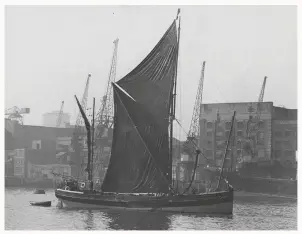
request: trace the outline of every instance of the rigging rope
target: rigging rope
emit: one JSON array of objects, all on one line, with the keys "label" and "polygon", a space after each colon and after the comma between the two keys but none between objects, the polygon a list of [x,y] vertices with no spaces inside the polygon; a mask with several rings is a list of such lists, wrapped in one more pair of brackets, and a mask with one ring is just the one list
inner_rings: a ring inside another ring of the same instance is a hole
[{"label": "rigging rope", "polygon": [[[188,138],[188,140],[192,142],[196,148],[196,156],[194,165],[194,169],[192,177],[189,185],[184,191],[181,195],[185,194],[191,187],[194,179],[195,177],[195,175],[198,163],[199,154],[203,154],[201,155],[208,161],[210,160],[204,155],[196,144],[192,139]],[[175,118],[175,119],[182,129],[186,134],[188,137],[188,134],[184,129],[178,120],[178,119]]]},{"label": "rigging rope", "polygon": [[192,176],[189,186],[185,189],[181,195],[185,194],[191,187],[192,184],[195,177],[195,175],[198,163],[198,158],[201,151],[200,150],[196,150],[196,157],[194,166],[194,170]]},{"label": "rigging rope", "polygon": [[[208,161],[210,161],[203,153],[201,150],[193,140],[189,138],[188,140],[189,140],[193,143],[197,150],[199,150],[201,155]],[[189,135],[188,134],[184,129],[178,120],[178,119],[175,118],[175,119],[181,128],[188,137]]]}]

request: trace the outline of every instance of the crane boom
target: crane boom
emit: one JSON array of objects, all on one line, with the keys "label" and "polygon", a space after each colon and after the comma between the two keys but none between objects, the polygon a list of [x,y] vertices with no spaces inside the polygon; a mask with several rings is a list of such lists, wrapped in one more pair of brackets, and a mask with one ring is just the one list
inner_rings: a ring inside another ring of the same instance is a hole
[{"label": "crane boom", "polygon": [[64,101],[62,101],[60,111],[59,111],[57,120],[56,125],[57,128],[60,127],[62,120],[63,111],[64,105]]},{"label": "crane boom", "polygon": [[264,94],[266,83],[267,78],[265,75],[263,82],[263,83],[260,94],[258,99],[258,103],[264,102],[263,101]]},{"label": "crane boom", "polygon": [[102,130],[104,130],[104,127],[109,128],[113,122],[113,93],[111,83],[115,82],[116,76],[117,55],[119,38],[118,40],[118,38],[113,41],[114,45],[114,48],[109,73],[108,80],[106,88],[106,92],[102,99],[101,104],[101,106],[98,112],[96,119],[97,123],[96,134],[97,138],[100,138],[102,134]]},{"label": "crane boom", "polygon": [[252,115],[250,118],[248,122],[247,123],[247,139],[244,147],[247,152],[250,152],[251,155],[254,156],[256,152],[256,136],[259,128],[261,113],[261,103],[263,102],[264,94],[266,83],[267,78],[265,75],[261,89],[260,94],[258,98],[256,114],[255,118],[253,120]]},{"label": "crane boom", "polygon": [[200,128],[199,124],[201,106],[203,93],[203,86],[204,80],[205,64],[205,60],[202,65],[202,67],[200,79],[199,83],[196,97],[193,112],[192,119],[190,125],[189,133],[188,134],[187,139],[183,146],[183,150],[192,160],[192,158],[194,154],[197,143],[197,138],[199,138],[199,134]]},{"label": "crane boom", "polygon": [[94,136],[95,142],[95,158],[96,156],[95,162],[94,169],[95,167],[94,174],[94,178],[100,178],[104,177],[104,173],[103,168],[106,167],[109,162],[108,157],[102,157],[106,154],[104,151],[104,147],[110,145],[111,136],[110,131],[113,125],[113,113],[114,109],[113,98],[113,91],[111,83],[115,82],[116,76],[117,56],[119,39],[118,38],[113,41],[113,51],[107,84],[105,91],[105,95],[102,97],[101,104],[96,116],[96,124]]},{"label": "crane boom", "polygon": [[197,137],[199,134],[200,127],[199,124],[200,110],[202,101],[203,91],[204,76],[205,66],[205,60],[202,65],[202,68],[201,75],[198,87],[196,98],[194,106],[192,118],[190,126],[189,134],[187,134],[191,137]]},{"label": "crane boom", "polygon": [[262,86],[258,100],[257,107],[257,117],[256,117],[258,121],[260,120],[261,108],[261,103],[263,102],[264,94],[266,83],[267,78],[265,75]]},{"label": "crane boom", "polygon": [[263,82],[261,90],[259,96],[257,104],[257,107],[255,119],[253,122],[252,127],[249,128],[247,136],[250,137],[250,135],[255,133],[258,129],[261,115],[261,103],[263,102],[264,94],[266,83],[267,78],[265,75]]}]

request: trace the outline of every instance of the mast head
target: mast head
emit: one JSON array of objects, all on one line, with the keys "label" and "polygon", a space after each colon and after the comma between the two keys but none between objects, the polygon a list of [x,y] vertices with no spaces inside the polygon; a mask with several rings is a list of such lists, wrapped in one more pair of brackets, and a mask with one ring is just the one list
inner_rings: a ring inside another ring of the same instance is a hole
[{"label": "mast head", "polygon": [[176,19],[177,20],[180,13],[180,8],[178,8]]}]

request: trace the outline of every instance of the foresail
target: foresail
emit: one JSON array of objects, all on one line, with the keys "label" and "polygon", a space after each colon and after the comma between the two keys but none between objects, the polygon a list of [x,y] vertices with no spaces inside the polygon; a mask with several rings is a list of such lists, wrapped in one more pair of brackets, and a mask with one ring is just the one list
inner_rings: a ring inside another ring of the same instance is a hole
[{"label": "foresail", "polygon": [[154,122],[152,115],[146,109],[143,105],[135,101],[125,94],[121,89],[114,85],[115,111],[116,116],[110,164],[103,184],[103,191],[126,192],[146,192],[167,191],[168,187],[167,182],[162,179],[163,174],[167,166],[163,156],[165,152],[160,148],[164,145],[164,141],[156,143],[152,140],[162,135],[162,141],[165,137],[165,131],[158,126],[153,126],[152,129],[146,129],[146,125],[151,126]]},{"label": "foresail", "polygon": [[177,47],[176,22],[174,21],[159,42],[146,58],[132,71],[114,85],[115,121],[111,157],[106,176],[103,185],[103,191],[130,192],[136,191],[141,192],[159,191],[164,192],[168,192],[167,176],[172,167],[169,167],[168,135],[170,94],[175,76],[177,57]]}]

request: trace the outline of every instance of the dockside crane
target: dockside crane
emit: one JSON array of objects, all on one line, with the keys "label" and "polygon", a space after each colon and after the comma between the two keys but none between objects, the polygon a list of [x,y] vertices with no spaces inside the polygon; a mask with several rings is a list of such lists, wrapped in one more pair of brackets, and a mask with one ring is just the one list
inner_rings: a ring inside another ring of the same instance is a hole
[{"label": "dockside crane", "polygon": [[5,112],[5,118],[16,121],[21,125],[23,125],[23,122],[24,114],[29,114],[30,112],[30,108],[19,108],[16,106],[14,106],[14,107],[6,109]]},{"label": "dockside crane", "polygon": [[[101,173],[102,169],[98,167],[106,167],[108,162],[105,158],[102,158],[104,147],[109,145],[109,143],[111,140],[111,136],[110,132],[113,127],[114,110],[113,97],[113,89],[111,83],[115,82],[116,76],[117,56],[119,39],[118,38],[113,41],[114,46],[113,47],[113,52],[108,78],[107,85],[105,91],[105,95],[102,97],[101,104],[96,116],[95,139],[95,169],[95,177],[100,178],[104,176],[96,173]],[[106,152],[109,154],[111,152]]]},{"label": "dockside crane", "polygon": [[59,111],[57,120],[56,124],[56,128],[59,128],[61,124],[62,120],[63,111],[64,105],[64,101],[62,101],[60,111]]},{"label": "dockside crane", "polygon": [[188,155],[190,160],[193,160],[193,155],[195,155],[195,150],[198,143],[200,132],[200,114],[202,101],[203,93],[203,86],[204,80],[205,64],[205,60],[202,65],[202,67],[200,79],[199,83],[196,97],[194,106],[193,113],[187,138],[183,146],[183,152],[187,154]]},{"label": "dockside crane", "polygon": [[117,55],[119,38],[113,41],[114,45],[114,48],[109,73],[105,94],[102,98],[101,103],[101,105],[96,117],[97,126],[96,127],[96,134],[97,140],[101,138],[105,128],[109,128],[112,127],[113,121],[113,90],[111,84],[113,82],[115,82],[116,76]]},{"label": "dockside crane", "polygon": [[261,113],[261,103],[263,103],[263,101],[265,89],[267,77],[265,75],[263,82],[260,93],[258,99],[256,113],[254,118],[253,119],[251,115],[247,125],[247,143],[245,146],[245,150],[250,152],[253,157],[255,155],[256,139],[255,139],[259,128]]},{"label": "dockside crane", "polygon": [[251,126],[248,126],[248,132],[247,136],[249,137],[250,135],[258,131],[260,121],[261,113],[261,103],[263,103],[264,94],[266,83],[267,78],[265,75],[263,82],[260,93],[258,99],[256,113],[253,121],[250,121],[251,125],[250,123]]}]

